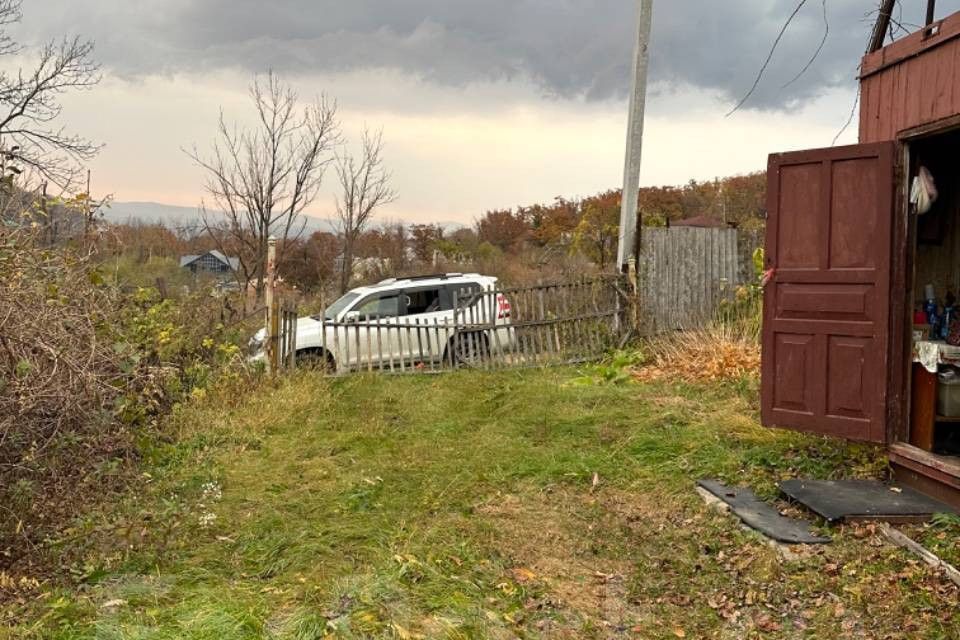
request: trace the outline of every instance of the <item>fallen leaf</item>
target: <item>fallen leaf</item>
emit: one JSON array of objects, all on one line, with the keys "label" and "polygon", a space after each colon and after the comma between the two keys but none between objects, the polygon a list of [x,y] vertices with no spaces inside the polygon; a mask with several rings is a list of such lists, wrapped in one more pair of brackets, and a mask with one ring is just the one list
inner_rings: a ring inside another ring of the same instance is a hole
[{"label": "fallen leaf", "polygon": [[756,622],[758,628],[764,631],[771,632],[781,630],[781,625],[773,619],[770,615],[764,614],[759,617]]},{"label": "fallen leaf", "polygon": [[511,572],[515,580],[519,583],[525,583],[530,581],[536,578],[536,574],[532,571],[526,568],[514,568]]}]

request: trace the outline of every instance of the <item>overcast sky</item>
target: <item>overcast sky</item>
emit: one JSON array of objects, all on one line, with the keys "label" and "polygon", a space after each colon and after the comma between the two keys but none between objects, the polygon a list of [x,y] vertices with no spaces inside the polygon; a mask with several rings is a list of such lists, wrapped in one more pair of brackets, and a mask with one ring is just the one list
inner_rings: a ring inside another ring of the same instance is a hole
[{"label": "overcast sky", "polygon": [[[621,179],[629,66],[636,19],[635,0],[137,0],[26,0],[16,35],[31,45],[68,32],[92,38],[105,73],[103,83],[91,92],[68,98],[63,125],[107,144],[93,165],[95,191],[112,192],[120,201],[152,201],[192,206],[202,199],[202,177],[180,151],[184,147],[210,145],[220,108],[231,118],[243,122],[250,112],[245,90],[252,75],[274,69],[308,98],[323,91],[339,100],[345,133],[353,140],[364,124],[384,128],[388,159],[401,198],[382,217],[469,222],[487,209],[580,195],[618,186]],[[745,109],[726,119],[725,114],[747,90],[796,0],[658,0],[655,7],[650,96],[643,176],[644,184],[670,184],[761,169],[769,152],[829,145],[848,118],[855,99],[856,69],[872,24],[877,0],[808,0],[783,39],[764,79]],[[925,1],[905,0],[901,23],[920,23]],[[311,209],[317,215],[330,216],[333,192],[326,192]],[[827,23],[830,31],[822,52],[805,74],[795,80],[822,40]],[[960,9],[960,0],[939,0],[940,17]],[[855,142],[856,122],[840,140]]]}]

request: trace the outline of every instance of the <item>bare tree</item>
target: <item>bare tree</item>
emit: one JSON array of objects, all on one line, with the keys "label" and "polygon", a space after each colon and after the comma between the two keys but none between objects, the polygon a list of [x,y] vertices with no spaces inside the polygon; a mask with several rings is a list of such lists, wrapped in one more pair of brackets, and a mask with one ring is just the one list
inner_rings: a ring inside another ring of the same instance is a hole
[{"label": "bare tree", "polygon": [[[84,138],[67,132],[54,123],[62,113],[61,96],[68,91],[93,87],[100,81],[99,67],[91,58],[94,43],[78,38],[65,38],[61,41],[50,41],[37,50],[33,69],[12,69],[6,64],[0,74],[0,160],[3,176],[10,184],[10,176],[25,170],[68,191],[75,185],[83,162],[93,157],[101,147]],[[0,0],[0,60],[22,53],[24,49],[8,34],[8,28],[20,21],[22,0]]]},{"label": "bare tree", "polygon": [[340,141],[336,103],[321,95],[299,112],[297,93],[271,72],[264,78],[255,78],[249,91],[257,116],[256,125],[248,130],[229,125],[221,112],[218,134],[210,157],[204,157],[195,149],[186,153],[207,173],[206,188],[217,211],[201,210],[205,229],[223,253],[236,255],[241,262],[238,277],[244,285],[255,283],[257,301],[263,296],[268,239],[273,236],[279,239],[279,261],[289,239],[298,239],[306,225],[302,213],[317,197],[327,167],[333,159],[332,150]]},{"label": "bare tree", "polygon": [[336,207],[343,244],[340,268],[340,288],[342,293],[348,289],[353,268],[353,260],[356,241],[369,224],[375,211],[380,207],[394,201],[398,193],[390,186],[391,174],[384,168],[382,131],[373,133],[365,129],[362,136],[362,154],[359,159],[347,151],[337,155],[337,172],[342,194],[336,198]]}]

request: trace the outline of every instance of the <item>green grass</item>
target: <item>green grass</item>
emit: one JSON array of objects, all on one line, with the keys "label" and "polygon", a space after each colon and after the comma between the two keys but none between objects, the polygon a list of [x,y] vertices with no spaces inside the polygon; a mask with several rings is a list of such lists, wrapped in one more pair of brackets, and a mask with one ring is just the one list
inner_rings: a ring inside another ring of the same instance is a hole
[{"label": "green grass", "polygon": [[907,531],[908,534],[935,554],[942,560],[955,567],[960,567],[960,516],[952,514],[936,514],[930,523],[916,526]]},{"label": "green grass", "polygon": [[694,491],[695,480],[707,476],[750,485],[772,499],[777,480],[792,477],[874,476],[883,473],[883,451],[759,427],[752,384],[705,387],[621,384],[578,385],[576,371],[560,369],[511,373],[329,379],[304,374],[243,401],[234,398],[183,408],[170,420],[167,443],[144,443],[144,480],[119,503],[78,520],[48,552],[62,558],[69,580],[26,591],[6,611],[8,637],[75,639],[272,638],[447,638],[958,637],[957,592],[864,529],[834,530],[836,542],[785,561],[760,538],[706,507]]}]

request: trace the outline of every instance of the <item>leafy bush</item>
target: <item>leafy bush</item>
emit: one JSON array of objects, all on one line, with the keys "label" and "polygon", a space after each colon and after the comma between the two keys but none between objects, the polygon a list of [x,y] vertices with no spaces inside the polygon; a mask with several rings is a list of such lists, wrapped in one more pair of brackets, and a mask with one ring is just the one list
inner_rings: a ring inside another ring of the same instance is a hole
[{"label": "leafy bush", "polygon": [[25,549],[34,549],[63,519],[73,513],[78,502],[100,494],[124,477],[136,455],[137,435],[183,398],[197,394],[219,377],[243,375],[238,337],[221,324],[219,300],[197,293],[178,301],[162,299],[155,289],[140,288],[126,293],[104,276],[91,253],[43,245],[35,228],[22,226],[0,230],[0,567],[19,558]]},{"label": "leafy bush", "polygon": [[590,365],[581,371],[581,375],[573,380],[573,384],[578,385],[622,384],[632,380],[632,373],[634,369],[643,365],[645,361],[645,357],[641,351],[617,351],[598,364]]},{"label": "leafy bush", "polygon": [[759,341],[762,327],[763,295],[764,283],[764,248],[758,248],[754,251],[752,259],[754,271],[754,280],[735,289],[731,298],[721,301],[718,311],[717,323],[731,334],[750,340]]}]

